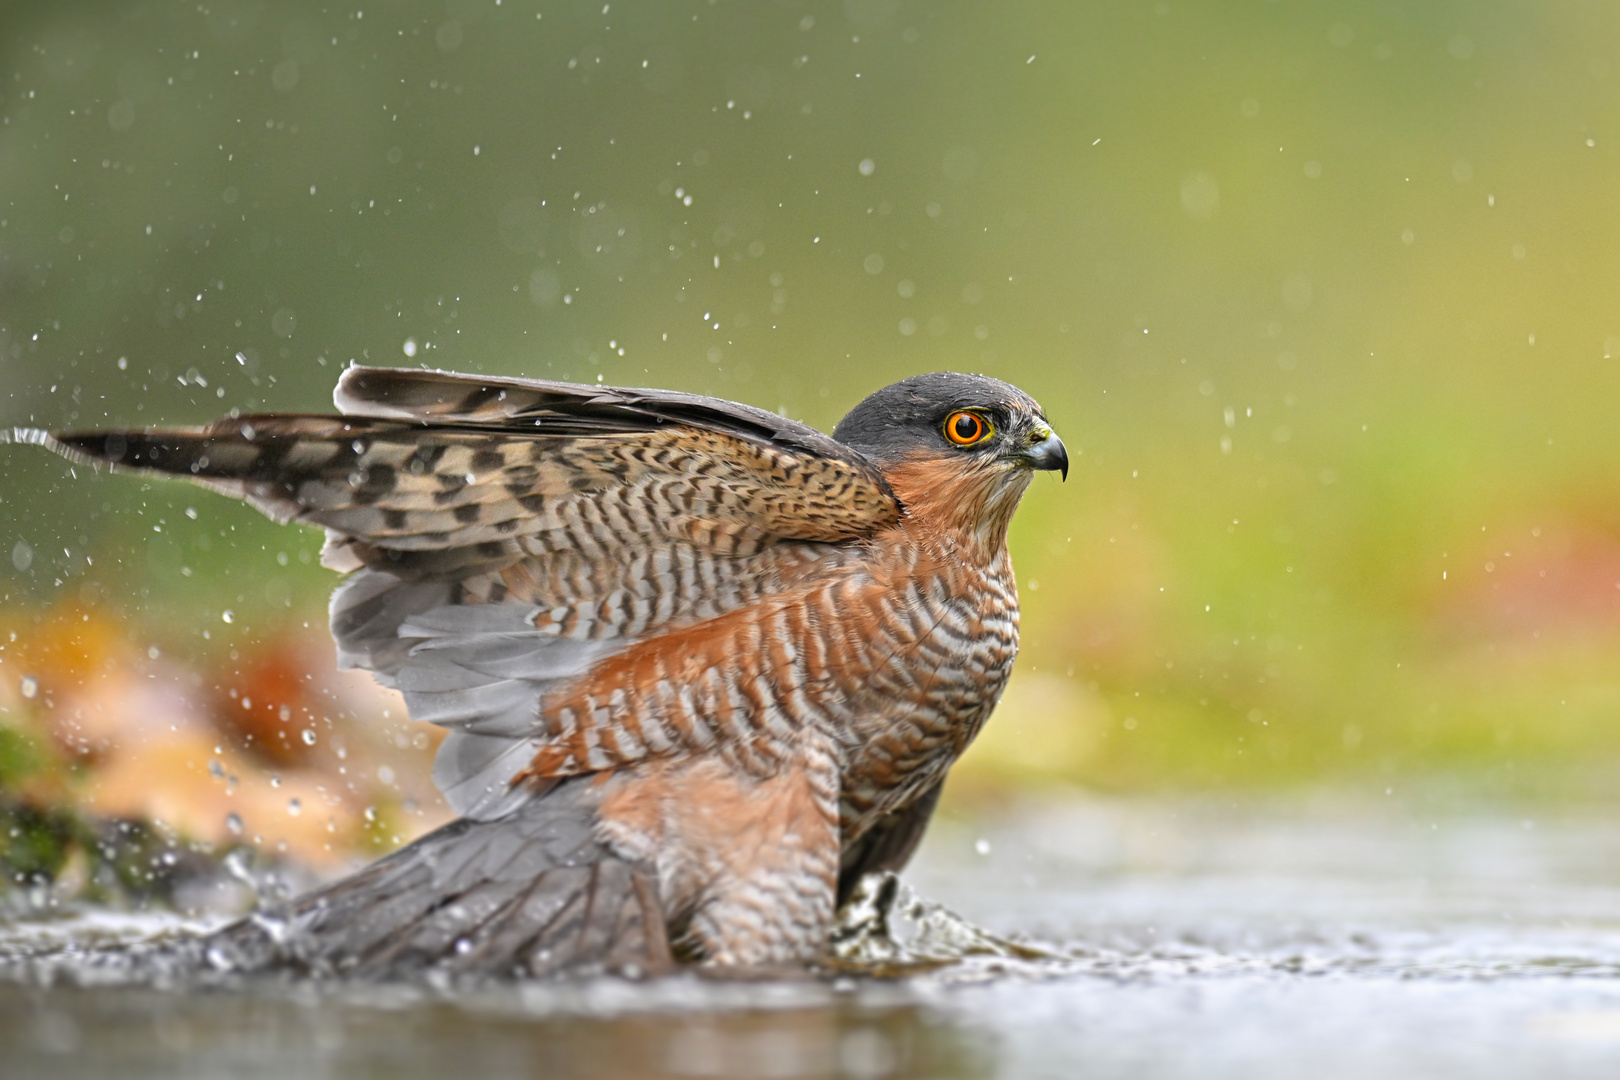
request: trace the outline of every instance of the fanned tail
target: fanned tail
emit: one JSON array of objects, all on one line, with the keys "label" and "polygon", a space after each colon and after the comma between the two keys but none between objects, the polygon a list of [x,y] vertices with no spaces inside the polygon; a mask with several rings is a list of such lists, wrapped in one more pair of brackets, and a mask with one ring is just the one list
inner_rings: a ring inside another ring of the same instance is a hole
[{"label": "fanned tail", "polygon": [[595,799],[587,781],[571,781],[493,821],[458,820],[341,881],[246,918],[209,936],[200,943],[207,964],[218,970],[244,974],[276,972],[384,980],[434,974],[505,979],[614,972],[634,976],[661,974],[674,968],[656,878],[650,866],[621,859],[592,837]]}]

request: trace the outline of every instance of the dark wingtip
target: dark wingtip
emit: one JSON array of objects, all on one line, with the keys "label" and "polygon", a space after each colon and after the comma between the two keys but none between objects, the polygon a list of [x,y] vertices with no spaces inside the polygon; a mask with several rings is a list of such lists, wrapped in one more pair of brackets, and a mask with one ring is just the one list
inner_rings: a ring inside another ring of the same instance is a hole
[{"label": "dark wingtip", "polygon": [[130,439],[124,432],[104,432],[72,433],[63,432],[46,434],[40,445],[46,445],[68,457],[100,463],[141,465],[139,452],[133,455],[134,460],[125,460],[130,457]]},{"label": "dark wingtip", "polygon": [[[200,455],[207,454],[207,437],[199,431],[143,431],[121,430],[82,432],[50,432],[28,430],[12,432],[12,441],[25,441],[46,447],[75,462],[98,466],[110,466],[196,476],[201,471],[196,466]],[[202,455],[201,463],[206,466],[207,458]]]},{"label": "dark wingtip", "polygon": [[30,444],[43,447],[76,461],[98,464],[120,462],[127,448],[127,441],[117,433],[66,433],[19,427],[0,430],[0,443]]}]

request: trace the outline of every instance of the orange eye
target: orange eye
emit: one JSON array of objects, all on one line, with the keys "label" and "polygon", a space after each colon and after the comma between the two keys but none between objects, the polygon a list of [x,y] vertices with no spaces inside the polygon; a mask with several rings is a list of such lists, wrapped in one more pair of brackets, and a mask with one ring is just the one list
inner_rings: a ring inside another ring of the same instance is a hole
[{"label": "orange eye", "polygon": [[944,426],[944,434],[949,441],[960,446],[970,446],[987,438],[993,433],[990,424],[981,416],[975,413],[966,411],[958,411],[950,415],[946,420]]}]

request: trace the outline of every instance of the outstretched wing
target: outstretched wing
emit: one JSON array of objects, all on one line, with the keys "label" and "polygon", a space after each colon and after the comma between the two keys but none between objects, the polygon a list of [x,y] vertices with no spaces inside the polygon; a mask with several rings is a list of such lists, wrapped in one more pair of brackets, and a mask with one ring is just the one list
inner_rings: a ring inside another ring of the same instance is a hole
[{"label": "outstretched wing", "polygon": [[400,369],[350,368],[334,395],[344,416],[274,414],[229,418],[198,429],[23,435],[72,457],[185,477],[245,500],[274,518],[322,525],[328,530],[327,565],[355,572],[333,597],[332,620],[342,663],[369,669],[404,692],[414,717],[451,727],[434,773],[453,806],[466,816],[496,817],[522,796],[512,785],[527,769],[548,729],[539,704],[546,692],[578,678],[638,641],[720,616],[787,588],[846,552],[845,542],[868,537],[898,520],[900,509],[883,478],[864,457],[811,428],[747,406],[695,395]]},{"label": "outstretched wing", "polygon": [[[377,560],[366,548],[394,551],[441,551],[499,543],[507,554],[615,546],[616,537],[559,536],[595,506],[606,516],[614,503],[636,521],[591,523],[596,531],[616,532],[633,523],[638,535],[699,542],[731,551],[779,539],[838,541],[868,534],[896,519],[897,506],[883,479],[861,455],[804,425],[744,405],[691,395],[524,380],[489,380],[443,372],[356,367],[345,372],[334,397],[346,416],[271,414],[228,418],[198,429],[33,436],[70,456],[184,476],[246,500],[278,521],[297,520],[329,527],[363,564]],[[476,559],[492,562],[502,556],[483,548]]]}]

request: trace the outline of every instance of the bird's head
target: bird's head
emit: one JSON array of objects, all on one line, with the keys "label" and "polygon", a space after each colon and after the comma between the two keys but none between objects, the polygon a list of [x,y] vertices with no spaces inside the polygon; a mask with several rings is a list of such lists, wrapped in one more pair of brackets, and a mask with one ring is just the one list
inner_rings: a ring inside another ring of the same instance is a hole
[{"label": "bird's head", "polygon": [[836,427],[832,437],[871,459],[883,473],[908,511],[969,534],[992,550],[1004,543],[1007,525],[1035,470],[1058,471],[1067,479],[1068,454],[1035,400],[1014,386],[989,377],[946,372],[912,377],[874,392],[849,412]]}]

